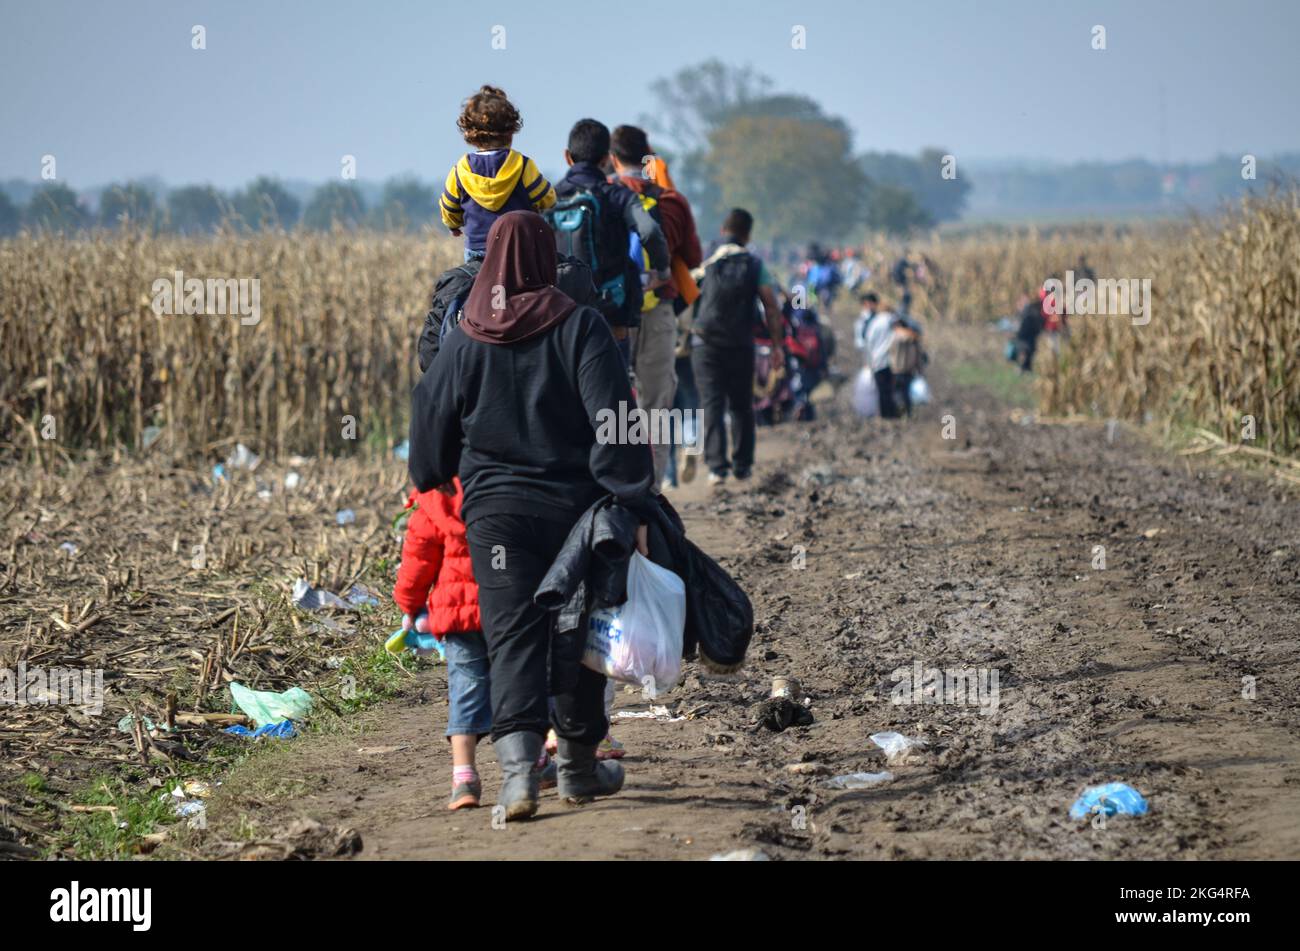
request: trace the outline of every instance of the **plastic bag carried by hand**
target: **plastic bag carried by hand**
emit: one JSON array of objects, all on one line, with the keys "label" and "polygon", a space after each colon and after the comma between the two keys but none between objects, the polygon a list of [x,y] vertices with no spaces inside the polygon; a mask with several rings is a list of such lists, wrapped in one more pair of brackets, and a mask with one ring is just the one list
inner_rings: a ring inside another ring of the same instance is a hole
[{"label": "plastic bag carried by hand", "polygon": [[879,395],[874,376],[869,366],[864,366],[860,371],[855,380],[852,397],[852,406],[856,414],[864,419],[879,415]]},{"label": "plastic bag carried by hand", "polygon": [[931,394],[929,386],[927,382],[923,376],[917,375],[912,380],[909,386],[909,392],[911,403],[921,405],[931,403]]},{"label": "plastic bag carried by hand", "polygon": [[591,669],[617,680],[644,685],[648,676],[655,691],[663,692],[675,686],[681,674],[686,605],[685,585],[680,577],[637,553],[633,553],[628,564],[627,599],[623,604],[594,611],[590,614],[583,664]]}]

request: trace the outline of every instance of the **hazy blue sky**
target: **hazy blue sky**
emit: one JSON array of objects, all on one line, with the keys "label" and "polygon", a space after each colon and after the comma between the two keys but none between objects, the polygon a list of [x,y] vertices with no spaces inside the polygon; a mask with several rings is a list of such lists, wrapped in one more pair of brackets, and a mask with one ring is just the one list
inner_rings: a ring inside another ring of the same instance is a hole
[{"label": "hazy blue sky", "polygon": [[[38,178],[42,154],[57,156],[59,178],[81,187],[146,174],[231,187],[261,173],[320,181],[338,175],[341,155],[354,154],[361,178],[376,179],[405,171],[437,179],[463,149],[454,122],[459,101],[485,80],[503,86],[524,111],[525,129],[515,144],[554,169],[572,120],[590,114],[609,123],[632,121],[650,107],[649,81],[712,56],[764,70],[784,89],[809,94],[853,126],[857,148],[914,151],[925,145],[943,145],[961,160],[1011,156],[1065,161],[1134,157],[1191,159],[1300,149],[1300,3],[1295,0],[1069,0],[890,0],[691,0],[420,2],[97,0],[0,0],[0,177]],[[1092,25],[1106,26],[1108,50],[1091,50]],[[191,50],[192,25],[207,27],[207,50]],[[791,27],[807,28],[807,50],[791,50]],[[492,25],[506,26],[507,49],[491,49]],[[1163,85],[1166,107],[1162,140],[1159,102]]]}]

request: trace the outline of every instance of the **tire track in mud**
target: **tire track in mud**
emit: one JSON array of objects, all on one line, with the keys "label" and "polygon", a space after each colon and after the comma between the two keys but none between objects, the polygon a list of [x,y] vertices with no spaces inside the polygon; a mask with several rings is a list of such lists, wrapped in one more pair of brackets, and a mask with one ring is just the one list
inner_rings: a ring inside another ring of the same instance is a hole
[{"label": "tire track in mud", "polygon": [[[1294,502],[1260,480],[1174,462],[1122,430],[1109,442],[1102,426],[1021,425],[981,391],[956,389],[937,378],[937,402],[906,425],[857,421],[840,406],[819,423],[760,431],[760,460],[753,485],[711,492],[697,481],[676,495],[693,538],[739,578],[754,599],[757,627],[748,665],[739,674],[720,678],[689,664],[682,684],[660,699],[674,720],[615,719],[615,733],[629,748],[625,792],[581,809],[566,809],[549,793],[535,822],[494,829],[489,810],[451,815],[442,808],[449,762],[440,728],[445,714],[445,672],[425,672],[411,698],[361,716],[352,735],[308,738],[273,762],[270,775],[233,775],[210,810],[213,822],[273,828],[300,814],[360,830],[368,858],[699,858],[746,846],[783,858],[1238,858],[1300,855],[1295,816],[1300,813],[1300,610],[1300,522]],[[975,669],[997,675],[996,703],[891,703],[895,671],[922,668]],[[1068,807],[1083,786],[1112,780],[1130,782],[1152,802],[1150,815],[1095,826],[1068,819]],[[809,698],[816,723],[774,734],[752,722],[774,676],[794,676]],[[886,729],[925,739],[925,747],[890,765],[868,736]],[[827,788],[830,775],[889,769],[893,780],[861,791]],[[483,746],[485,801],[492,802],[498,778],[488,743]],[[615,709],[644,713],[650,704],[624,690]],[[941,416],[953,414],[957,439],[941,439]],[[276,798],[263,790],[292,779],[293,795]],[[1106,568],[1093,568],[1097,545],[1105,547]],[[1242,677],[1256,677],[1250,700]]]}]

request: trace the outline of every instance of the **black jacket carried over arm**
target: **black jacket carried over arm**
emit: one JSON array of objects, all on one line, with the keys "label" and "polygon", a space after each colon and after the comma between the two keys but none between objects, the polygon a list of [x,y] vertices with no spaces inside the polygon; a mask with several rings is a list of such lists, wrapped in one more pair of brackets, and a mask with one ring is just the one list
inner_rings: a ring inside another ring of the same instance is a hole
[{"label": "black jacket carried over arm", "polygon": [[472,339],[458,326],[443,341],[440,355],[417,384],[412,399],[409,470],[417,489],[424,492],[460,476],[464,491],[462,516],[467,525],[479,516],[492,513],[538,516],[571,524],[604,493],[633,508],[645,505],[654,479],[649,445],[596,440],[596,432],[604,420],[632,411],[636,405],[611,332],[598,310],[581,305],[558,324],[535,337],[512,343],[485,343]]},{"label": "black jacket carried over arm", "polygon": [[535,594],[535,604],[559,611],[553,653],[553,666],[570,668],[580,663],[585,646],[586,625],[582,623],[591,610],[623,603],[627,596],[628,563],[635,548],[635,535],[639,522],[647,523],[649,560],[677,574],[685,583],[687,608],[682,655],[688,660],[697,657],[714,671],[729,672],[742,666],[753,634],[753,613],[750,599],[730,575],[686,537],[684,522],[666,498],[656,494],[649,502],[632,509],[605,495],[590,507],[576,523]]}]

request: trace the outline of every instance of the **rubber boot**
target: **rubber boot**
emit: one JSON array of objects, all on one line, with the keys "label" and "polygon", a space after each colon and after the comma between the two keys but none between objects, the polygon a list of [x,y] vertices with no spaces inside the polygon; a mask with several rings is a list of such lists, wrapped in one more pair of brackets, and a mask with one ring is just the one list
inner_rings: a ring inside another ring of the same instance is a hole
[{"label": "rubber boot", "polygon": [[586,745],[559,738],[556,758],[558,766],[557,791],[561,798],[571,804],[585,804],[596,798],[615,794],[622,788],[624,780],[623,766],[615,760],[597,761],[597,745]]},{"label": "rubber boot", "polygon": [[506,821],[531,818],[536,812],[538,807],[540,775],[536,765],[543,748],[544,737],[540,734],[524,731],[517,731],[494,740],[494,746],[503,777],[498,803],[504,807]]}]

